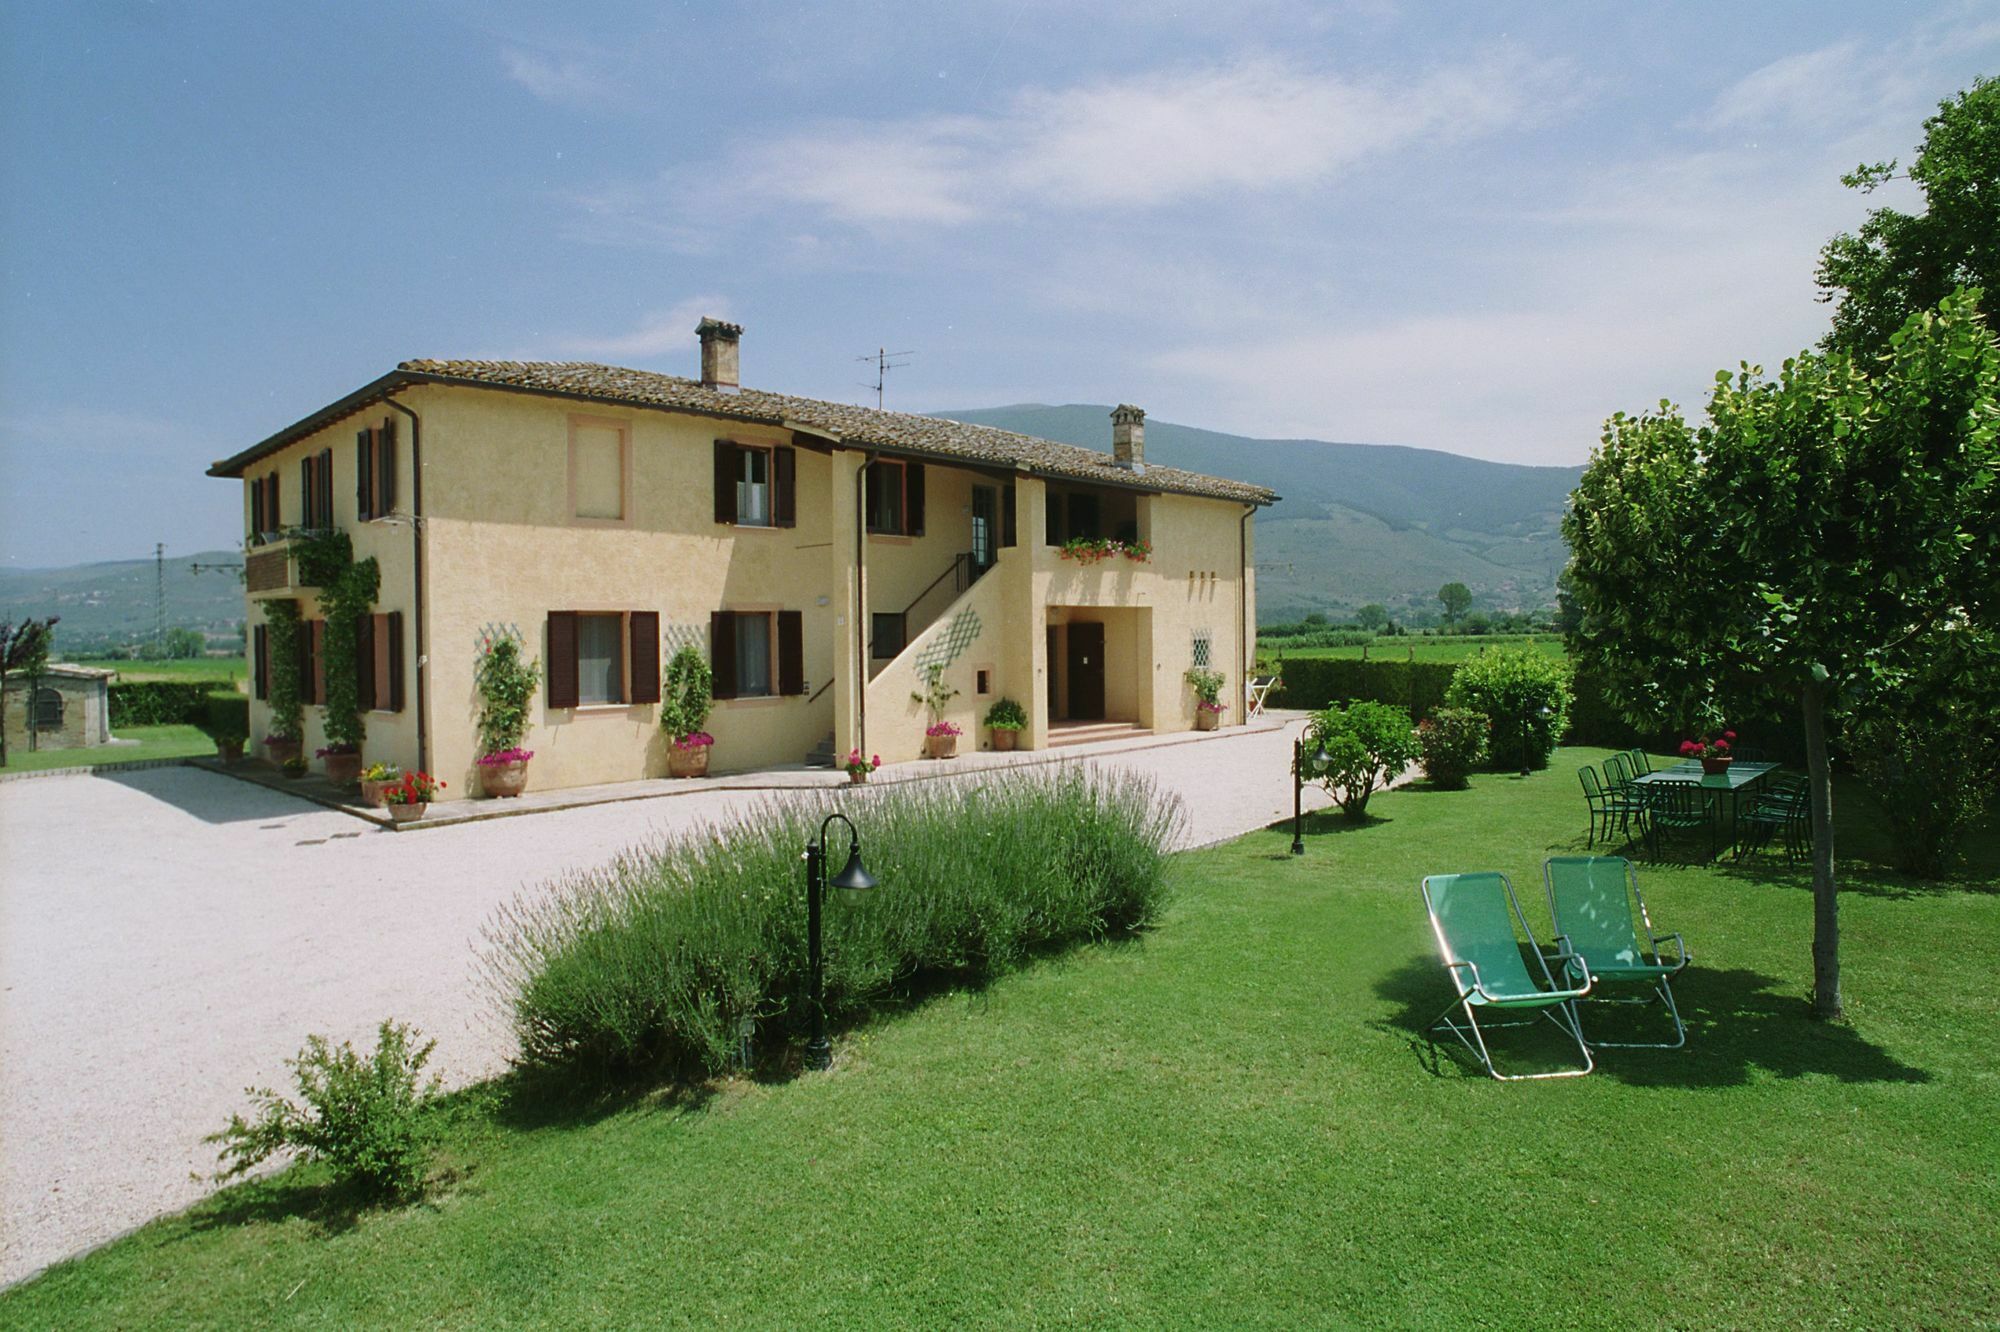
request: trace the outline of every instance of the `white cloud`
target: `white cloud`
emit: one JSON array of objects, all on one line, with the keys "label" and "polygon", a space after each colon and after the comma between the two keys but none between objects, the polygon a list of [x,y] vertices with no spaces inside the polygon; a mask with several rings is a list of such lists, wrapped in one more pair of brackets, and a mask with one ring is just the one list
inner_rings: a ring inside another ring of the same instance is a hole
[{"label": "white cloud", "polygon": [[1861,71],[1862,53],[1858,43],[1850,41],[1812,51],[1790,55],[1765,65],[1736,81],[1720,94],[1697,123],[1709,130],[1756,129],[1817,122],[1851,97]]},{"label": "white cloud", "polygon": [[622,99],[621,77],[612,67],[613,61],[599,53],[585,50],[553,55],[509,46],[500,53],[506,76],[541,101],[553,104],[586,107],[607,105]]},{"label": "white cloud", "polygon": [[729,301],[717,295],[698,295],[679,302],[665,310],[649,314],[633,329],[622,334],[569,338],[559,344],[564,351],[584,356],[645,359],[684,354],[691,364],[696,346],[695,328],[703,316],[726,318],[729,312]]}]

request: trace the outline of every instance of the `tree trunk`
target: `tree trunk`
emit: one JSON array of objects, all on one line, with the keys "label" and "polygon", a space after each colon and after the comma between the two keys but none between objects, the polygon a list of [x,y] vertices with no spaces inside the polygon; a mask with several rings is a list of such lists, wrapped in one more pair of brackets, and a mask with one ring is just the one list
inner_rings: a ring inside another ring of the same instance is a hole
[{"label": "tree trunk", "polygon": [[1808,760],[1810,805],[1812,820],[1812,884],[1814,913],[1812,1013],[1817,1018],[1835,1021],[1843,1016],[1839,977],[1837,895],[1835,875],[1832,795],[1824,712],[1826,684],[1813,681],[1806,686],[1802,700]]}]

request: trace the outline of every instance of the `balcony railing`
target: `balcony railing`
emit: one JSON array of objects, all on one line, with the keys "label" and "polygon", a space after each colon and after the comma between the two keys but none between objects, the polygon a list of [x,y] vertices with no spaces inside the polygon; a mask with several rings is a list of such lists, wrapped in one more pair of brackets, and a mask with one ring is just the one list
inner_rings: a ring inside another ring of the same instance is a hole
[{"label": "balcony railing", "polygon": [[315,586],[306,582],[301,572],[300,542],[284,539],[253,547],[246,552],[244,571],[246,593],[252,600],[294,596],[318,590]]}]

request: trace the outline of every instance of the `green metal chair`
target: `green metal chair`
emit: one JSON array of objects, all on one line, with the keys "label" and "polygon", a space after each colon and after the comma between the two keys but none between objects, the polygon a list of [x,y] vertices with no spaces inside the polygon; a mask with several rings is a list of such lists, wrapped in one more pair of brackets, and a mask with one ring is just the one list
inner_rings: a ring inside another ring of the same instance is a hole
[{"label": "green metal chair", "polygon": [[[1629,769],[1616,761],[1622,756],[1614,755],[1606,760],[1604,780],[1600,788],[1604,809],[1606,841],[1610,842],[1610,834],[1614,821],[1620,834],[1629,839],[1633,822],[1637,819],[1643,832],[1646,807],[1643,791],[1633,784]],[[1597,775],[1592,771],[1584,781],[1587,798]],[[1589,844],[1594,845],[1594,833],[1589,839]]]},{"label": "green metal chair", "polygon": [[[1489,1075],[1500,1080],[1529,1080],[1586,1075],[1595,1066],[1571,1002],[1591,992],[1589,963],[1569,953],[1557,955],[1566,972],[1582,977],[1579,985],[1559,989],[1539,948],[1532,951],[1541,974],[1539,981],[1529,972],[1521,939],[1533,941],[1509,880],[1498,871],[1426,876],[1420,886],[1442,958],[1458,994],[1425,1032],[1449,1031],[1477,1057]],[[1533,1025],[1537,1018],[1545,1018],[1576,1041],[1584,1067],[1526,1074],[1503,1074],[1495,1067],[1476,1013],[1488,1011],[1487,1028]],[[1490,1013],[1535,1013],[1524,1020],[1499,1021]],[[1454,1011],[1463,1008],[1464,1027],[1454,1020]]]},{"label": "green metal chair", "polygon": [[[1630,861],[1620,857],[1552,857],[1544,861],[1544,880],[1559,955],[1573,959],[1565,965],[1566,979],[1584,978],[1606,988],[1646,986],[1652,994],[1634,999],[1597,993],[1571,1002],[1579,1034],[1582,1026],[1579,1006],[1584,1003],[1662,1003],[1673,1023],[1676,1038],[1670,1042],[1613,1042],[1584,1040],[1593,1048],[1678,1048],[1686,1044],[1686,1033],[1668,982],[1686,968],[1692,958],[1680,934],[1655,934]],[[1676,956],[1669,961],[1659,949],[1669,939],[1676,944]]]},{"label": "green metal chair", "polygon": [[1630,762],[1636,775],[1648,775],[1654,771],[1649,757],[1641,748],[1634,748],[1624,752]]},{"label": "green metal chair", "polygon": [[1709,860],[1716,854],[1716,833],[1706,790],[1695,780],[1667,780],[1644,783],[1646,829],[1649,852],[1655,859],[1659,859],[1664,835],[1669,833],[1701,831],[1707,843]]},{"label": "green metal chair", "polygon": [[1811,825],[1807,783],[1799,777],[1781,780],[1755,798],[1738,816],[1739,835],[1736,860],[1752,854],[1769,843],[1775,834],[1782,832],[1787,866],[1806,854],[1810,844]]}]

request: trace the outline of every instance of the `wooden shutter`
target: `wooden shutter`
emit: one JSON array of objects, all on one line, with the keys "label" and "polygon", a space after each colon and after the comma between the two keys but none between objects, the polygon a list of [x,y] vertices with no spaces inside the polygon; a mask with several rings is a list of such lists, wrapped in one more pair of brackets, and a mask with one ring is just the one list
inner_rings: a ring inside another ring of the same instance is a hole
[{"label": "wooden shutter", "polygon": [[282,526],[281,492],[279,474],[275,469],[264,478],[267,494],[265,505],[266,530],[274,532],[281,530]]},{"label": "wooden shutter", "polygon": [[905,466],[905,517],[907,534],[914,536],[923,536],[925,529],[925,502],[924,467],[922,463],[911,462]]},{"label": "wooden shutter", "polygon": [[378,679],[385,675],[388,682],[386,707],[388,711],[400,712],[404,706],[404,645],[402,612],[398,611],[386,614],[386,654],[378,643]]},{"label": "wooden shutter", "polygon": [[1014,485],[1010,484],[1003,489],[1002,510],[1002,527],[1000,545],[1010,549],[1016,545],[1016,490]]},{"label": "wooden shutter", "polygon": [[569,611],[551,611],[547,618],[548,706],[552,708],[574,708],[578,705],[577,614]]},{"label": "wooden shutter", "polygon": [[333,469],[332,451],[330,447],[322,450],[318,456],[318,472],[316,495],[320,511],[318,526],[323,529],[331,529],[333,525],[333,489],[332,485]]},{"label": "wooden shutter", "polygon": [[294,661],[291,666],[297,673],[297,693],[302,704],[311,704],[312,669],[310,621],[297,621],[294,630]]},{"label": "wooden shutter", "polygon": [[778,692],[782,695],[797,695],[806,692],[803,660],[802,613],[797,611],[780,611],[777,616],[778,668]]},{"label": "wooden shutter", "polygon": [[316,507],[314,496],[315,460],[311,455],[301,459],[301,499],[300,526],[310,528],[313,524],[313,519]]},{"label": "wooden shutter", "polygon": [[377,455],[373,472],[375,491],[374,513],[378,516],[393,513],[396,499],[397,459],[397,437],[396,422],[392,419],[385,421],[377,431]]},{"label": "wooden shutter", "polygon": [[773,448],[772,461],[773,493],[773,525],[780,527],[796,527],[795,464],[795,449],[788,447]]},{"label": "wooden shutter", "polygon": [[357,433],[356,448],[356,484],[357,516],[359,520],[366,521],[375,517],[373,480],[375,443],[373,430],[363,430]]},{"label": "wooden shutter", "polygon": [[737,520],[736,495],[736,478],[739,465],[736,446],[724,440],[715,440],[714,445],[714,518],[717,523],[734,524]]},{"label": "wooden shutter", "polygon": [[321,618],[310,622],[310,648],[313,703],[322,704],[326,701],[325,678],[324,632],[325,622]]},{"label": "wooden shutter", "polygon": [[660,702],[661,693],[660,632],[658,613],[649,611],[630,612],[628,620],[628,647],[630,682],[630,702],[636,704]]},{"label": "wooden shutter", "polygon": [[378,617],[370,614],[357,616],[355,664],[357,680],[357,705],[360,710],[369,711],[375,709],[377,684],[376,671],[375,633]]},{"label": "wooden shutter", "polygon": [[268,698],[270,671],[267,625],[260,624],[253,627],[253,680],[254,698],[264,700]]},{"label": "wooden shutter", "polygon": [[711,655],[713,686],[712,695],[718,699],[733,699],[737,697],[737,675],[734,613],[719,611],[711,613]]},{"label": "wooden shutter", "polygon": [[249,485],[249,521],[250,535],[254,540],[265,528],[263,520],[264,496],[264,488],[261,477]]}]

